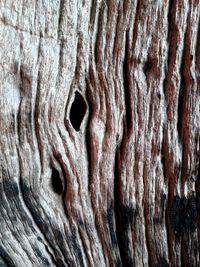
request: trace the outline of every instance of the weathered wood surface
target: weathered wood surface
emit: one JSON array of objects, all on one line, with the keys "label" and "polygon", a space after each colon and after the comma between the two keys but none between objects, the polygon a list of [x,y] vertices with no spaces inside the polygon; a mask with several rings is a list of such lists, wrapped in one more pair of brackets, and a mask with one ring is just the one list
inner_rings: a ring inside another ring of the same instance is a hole
[{"label": "weathered wood surface", "polygon": [[0,0],[0,167],[0,266],[18,267],[63,266],[125,266],[151,266],[161,267],[172,266],[200,266],[199,250],[200,246],[200,163],[200,22],[200,0],[115,0],[34,0]]}]

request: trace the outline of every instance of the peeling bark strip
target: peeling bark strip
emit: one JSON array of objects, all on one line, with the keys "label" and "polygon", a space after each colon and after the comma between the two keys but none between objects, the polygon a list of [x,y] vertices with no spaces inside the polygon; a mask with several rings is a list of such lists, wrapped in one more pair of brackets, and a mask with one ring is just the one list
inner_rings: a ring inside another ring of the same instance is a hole
[{"label": "peeling bark strip", "polygon": [[163,1],[141,0],[97,0],[80,1],[70,0],[36,0],[21,1],[1,0],[0,5],[0,149],[0,266],[16,267],[65,266],[73,267],[80,266],[153,267],[200,266],[199,248],[200,244],[200,133],[200,0],[169,0]]}]

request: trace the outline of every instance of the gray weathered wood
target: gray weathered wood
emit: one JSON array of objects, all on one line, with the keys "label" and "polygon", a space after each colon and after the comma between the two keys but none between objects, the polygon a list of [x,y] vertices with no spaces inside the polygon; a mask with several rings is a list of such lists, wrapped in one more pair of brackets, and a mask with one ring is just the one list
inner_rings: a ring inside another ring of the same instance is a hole
[{"label": "gray weathered wood", "polygon": [[200,236],[199,196],[200,192],[200,51],[200,0],[90,0],[59,0],[1,0],[0,5],[0,207],[0,266],[32,267],[51,266],[124,266],[149,267],[178,266],[200,266],[199,252]]}]

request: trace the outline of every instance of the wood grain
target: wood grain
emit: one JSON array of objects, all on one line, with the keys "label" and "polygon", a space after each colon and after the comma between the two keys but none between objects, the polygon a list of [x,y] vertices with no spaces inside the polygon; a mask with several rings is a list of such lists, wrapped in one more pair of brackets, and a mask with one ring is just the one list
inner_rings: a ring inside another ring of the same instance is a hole
[{"label": "wood grain", "polygon": [[200,266],[199,246],[200,242],[200,159],[200,0],[166,0],[162,1],[148,0],[109,0],[74,1],[56,0],[21,1],[1,0],[0,5],[0,199],[0,266],[18,267],[63,266],[114,266],[134,267]]}]

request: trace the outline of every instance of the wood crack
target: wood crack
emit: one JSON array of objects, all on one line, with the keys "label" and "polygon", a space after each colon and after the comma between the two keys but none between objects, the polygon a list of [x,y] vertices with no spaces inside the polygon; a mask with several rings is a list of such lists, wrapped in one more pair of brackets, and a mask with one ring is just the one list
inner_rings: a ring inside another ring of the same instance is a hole
[{"label": "wood crack", "polygon": [[131,91],[130,84],[130,60],[129,55],[130,55],[129,36],[129,31],[126,31],[125,38],[125,52],[123,68],[123,74],[124,88],[125,98],[126,116],[126,125],[127,133],[128,131],[129,133],[133,126],[132,107],[131,102],[131,98],[130,89]]}]

